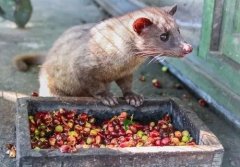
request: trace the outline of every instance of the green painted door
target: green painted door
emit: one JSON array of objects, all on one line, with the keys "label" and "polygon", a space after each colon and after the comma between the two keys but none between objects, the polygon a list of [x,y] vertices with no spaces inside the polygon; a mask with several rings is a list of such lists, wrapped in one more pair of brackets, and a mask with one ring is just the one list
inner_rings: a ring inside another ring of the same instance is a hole
[{"label": "green painted door", "polygon": [[240,64],[240,1],[238,0],[225,0],[223,15],[223,29],[222,33],[221,50],[224,55],[229,57],[236,62]]}]

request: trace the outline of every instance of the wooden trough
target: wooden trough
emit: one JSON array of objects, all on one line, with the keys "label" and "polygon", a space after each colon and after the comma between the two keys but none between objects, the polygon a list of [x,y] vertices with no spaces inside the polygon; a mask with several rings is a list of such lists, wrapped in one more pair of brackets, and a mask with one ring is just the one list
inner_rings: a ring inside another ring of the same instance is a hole
[{"label": "wooden trough", "polygon": [[[146,100],[142,106],[137,108],[127,105],[124,101],[120,101],[120,104],[114,107],[103,106],[99,101],[94,100],[90,98],[48,98],[32,97],[18,99],[17,104],[16,131],[17,135],[17,167],[40,167],[44,166],[75,167],[87,166],[91,167],[96,166],[101,167],[112,166],[110,167],[129,166],[145,167],[154,166],[167,166],[171,167],[182,166],[205,166],[214,167],[221,166],[224,151],[222,146],[217,138],[204,124],[193,111],[187,108],[177,99]],[[39,111],[52,111],[60,108],[73,109],[78,111],[79,113],[84,112],[92,115],[98,119],[103,120],[108,119],[126,109],[130,114],[134,114],[134,118],[139,121],[152,121],[157,120],[167,113],[171,114],[173,118],[173,125],[180,130],[187,129],[196,140],[198,145],[194,146],[175,146],[153,147],[134,147],[113,149],[105,148],[97,148],[81,149],[75,153],[62,153],[58,150],[49,149],[35,150],[31,149],[28,115],[33,114]]]}]

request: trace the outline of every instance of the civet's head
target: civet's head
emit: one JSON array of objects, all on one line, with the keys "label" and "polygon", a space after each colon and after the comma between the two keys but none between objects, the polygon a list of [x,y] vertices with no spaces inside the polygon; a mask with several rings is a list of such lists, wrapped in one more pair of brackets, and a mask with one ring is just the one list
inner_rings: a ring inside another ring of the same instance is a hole
[{"label": "civet's head", "polygon": [[136,45],[139,51],[139,55],[146,56],[156,56],[160,55],[176,57],[183,57],[188,53],[192,52],[192,46],[184,41],[180,33],[179,27],[176,23],[174,18],[172,17],[175,13],[177,9],[176,5],[170,7],[156,8],[148,8],[140,10],[140,16],[133,21],[132,25],[136,38]]}]

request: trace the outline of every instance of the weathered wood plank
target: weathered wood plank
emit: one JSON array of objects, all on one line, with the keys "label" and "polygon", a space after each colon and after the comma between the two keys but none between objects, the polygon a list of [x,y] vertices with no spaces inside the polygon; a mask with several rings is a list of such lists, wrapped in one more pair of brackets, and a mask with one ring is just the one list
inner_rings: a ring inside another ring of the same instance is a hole
[{"label": "weathered wood plank", "polygon": [[223,19],[222,36],[221,45],[221,51],[228,57],[229,57],[236,62],[240,64],[240,46],[239,48],[240,42],[240,36],[239,38],[240,33],[239,33],[234,25],[239,23],[236,23],[234,18],[238,17],[238,16],[240,13],[240,11],[238,10],[233,10],[238,8],[238,2],[237,0],[233,0],[231,1],[225,1],[224,5],[223,16],[224,16]]},{"label": "weathered wood plank", "polygon": [[205,58],[206,58],[207,55],[210,49],[212,33],[212,29],[213,17],[215,1],[204,0],[204,5],[203,7],[205,10],[203,14],[202,28],[201,31],[201,40],[200,40],[198,56]]},{"label": "weathered wood plank", "polygon": [[240,7],[240,1],[236,1],[236,5],[235,12],[236,10],[234,22],[235,23],[234,27],[234,31],[238,33],[240,33],[240,11],[239,13]]},{"label": "weathered wood plank", "polygon": [[223,6],[224,0],[215,0],[214,14],[213,19],[212,30],[211,43],[210,50],[213,51],[218,51],[219,49],[221,33],[222,21],[222,16]]}]

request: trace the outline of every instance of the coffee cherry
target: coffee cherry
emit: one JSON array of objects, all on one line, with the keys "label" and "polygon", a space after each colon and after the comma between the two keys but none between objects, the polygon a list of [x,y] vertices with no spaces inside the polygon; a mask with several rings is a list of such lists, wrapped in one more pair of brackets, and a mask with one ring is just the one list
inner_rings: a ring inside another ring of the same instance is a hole
[{"label": "coffee cherry", "polygon": [[40,135],[40,131],[37,129],[36,128],[34,132],[35,136],[39,136]]},{"label": "coffee cherry", "polygon": [[30,120],[34,120],[34,118],[31,114],[30,116],[28,116],[29,121]]},{"label": "coffee cherry", "polygon": [[93,126],[88,122],[86,122],[85,125],[86,128],[91,128]]},{"label": "coffee cherry", "polygon": [[118,117],[121,121],[121,119],[125,120],[126,119],[128,114],[126,113],[128,112],[121,112],[121,113]]},{"label": "coffee cherry", "polygon": [[120,129],[118,133],[120,137],[121,136],[125,136],[126,134],[125,130],[121,129]]},{"label": "coffee cherry", "polygon": [[160,127],[158,126],[154,126],[154,130],[155,130],[159,131],[160,129]]},{"label": "coffee cherry", "polygon": [[187,144],[185,142],[181,142],[180,141],[179,146],[185,146]]},{"label": "coffee cherry", "polygon": [[155,145],[157,146],[161,146],[161,140],[159,139],[155,141]]},{"label": "coffee cherry", "polygon": [[55,128],[55,132],[59,133],[63,132],[63,126],[59,125],[58,124]]},{"label": "coffee cherry", "polygon": [[53,122],[55,125],[60,125],[61,123],[58,119],[54,119]]},{"label": "coffee cherry", "polygon": [[40,137],[44,137],[45,136],[45,132],[44,131],[40,131]]},{"label": "coffee cherry", "polygon": [[114,127],[112,126],[108,126],[108,130],[109,132],[113,132],[114,131]]},{"label": "coffee cherry", "polygon": [[140,138],[142,138],[142,137],[144,133],[144,132],[140,130],[137,132],[137,136]]},{"label": "coffee cherry", "polygon": [[168,145],[170,142],[170,140],[167,136],[165,139],[164,137],[161,141],[161,144],[164,145]]},{"label": "coffee cherry", "polygon": [[34,132],[36,128],[33,124],[30,124],[30,132],[33,133],[34,133]]},{"label": "coffee cherry", "polygon": [[182,131],[182,136],[186,136],[189,137],[190,135],[188,131],[187,130],[183,130],[185,131]]},{"label": "coffee cherry", "polygon": [[158,137],[160,134],[158,131],[154,130],[151,132],[150,132],[149,136],[152,137]]},{"label": "coffee cherry", "polygon": [[183,138],[182,137],[182,133],[179,131],[175,131],[174,133],[175,137],[177,137],[179,139]]},{"label": "coffee cherry", "polygon": [[88,115],[86,113],[82,113],[78,116],[78,120],[82,121],[83,122],[89,121],[88,120]]},{"label": "coffee cherry", "polygon": [[53,120],[50,114],[48,113],[47,113],[43,116],[43,120],[46,126],[47,126],[51,125]]},{"label": "coffee cherry", "polygon": [[36,92],[32,92],[31,96],[34,97],[38,97],[40,95]]},{"label": "coffee cherry", "polygon": [[163,138],[168,137],[168,133],[167,132],[163,132],[161,136]]},{"label": "coffee cherry", "polygon": [[83,127],[83,132],[91,133],[90,132],[91,129],[87,127],[85,127],[84,129]]},{"label": "coffee cherry", "polygon": [[189,137],[187,136],[183,136],[181,140],[181,141],[186,143],[187,142],[189,141]]},{"label": "coffee cherry", "polygon": [[136,133],[137,132],[137,128],[133,126],[130,126],[129,129],[130,131],[131,129],[132,133]]},{"label": "coffee cherry", "polygon": [[75,137],[71,136],[70,135],[67,139],[67,144],[73,146],[77,143],[75,142],[77,142]]},{"label": "coffee cherry", "polygon": [[95,136],[99,133],[98,132],[96,129],[92,129],[90,132],[90,135]]},{"label": "coffee cherry", "polygon": [[92,137],[88,137],[86,141],[86,144],[91,145],[93,142],[93,138]]},{"label": "coffee cherry", "polygon": [[91,147],[91,145],[85,144],[84,145],[83,143],[82,148],[86,149]]},{"label": "coffee cherry", "polygon": [[168,67],[167,66],[163,66],[161,70],[163,71],[161,72],[167,72],[168,71]]},{"label": "coffee cherry", "polygon": [[117,145],[118,142],[116,138],[113,138],[110,143],[113,145]]},{"label": "coffee cherry", "polygon": [[175,145],[179,145],[180,142],[179,139],[180,138],[174,137],[172,139],[171,137],[171,142],[175,144]]},{"label": "coffee cherry", "polygon": [[159,80],[155,79],[153,79],[152,82],[153,86],[157,88],[161,88],[161,84]]},{"label": "coffee cherry", "polygon": [[143,135],[142,138],[142,140],[146,142],[148,140],[148,136],[147,135]]},{"label": "coffee cherry", "polygon": [[112,125],[115,126],[119,124],[119,121],[116,116],[112,121]]},{"label": "coffee cherry", "polygon": [[90,118],[89,121],[89,123],[94,124],[95,122],[95,118]]},{"label": "coffee cherry", "polygon": [[129,129],[126,131],[126,134],[130,134],[130,135],[134,133]]},{"label": "coffee cherry", "polygon": [[80,120],[79,122],[78,120],[78,124],[81,126],[82,126],[86,123]]},{"label": "coffee cherry", "polygon": [[155,122],[150,122],[149,125],[149,127],[154,127],[155,126]]},{"label": "coffee cherry", "polygon": [[144,75],[141,75],[139,79],[139,80],[143,82],[147,80],[146,79]]},{"label": "coffee cherry", "polygon": [[71,153],[72,151],[72,147],[68,145],[63,145],[59,148],[60,152],[65,153]]},{"label": "coffee cherry", "polygon": [[169,137],[171,138],[174,137],[174,133],[169,133]]},{"label": "coffee cherry", "polygon": [[83,127],[79,125],[75,125],[74,128],[75,131],[79,132],[83,130]]},{"label": "coffee cherry", "polygon": [[138,130],[143,130],[144,126],[138,123],[135,123],[131,126],[133,126]]},{"label": "coffee cherry", "polygon": [[42,123],[39,127],[40,130],[45,130],[46,128],[47,127],[43,124]]},{"label": "coffee cherry", "polygon": [[161,125],[166,124],[166,121],[162,120],[159,120],[158,123],[159,126],[163,126]]},{"label": "coffee cherry", "polygon": [[57,142],[56,142],[58,146],[62,146],[64,143],[64,141],[62,140],[57,140]]},{"label": "coffee cherry", "polygon": [[60,108],[59,111],[60,115],[61,114],[67,113],[66,112],[64,108]]},{"label": "coffee cherry", "polygon": [[73,128],[74,124],[73,122],[69,121],[67,124],[67,125],[70,129]]},{"label": "coffee cherry", "polygon": [[113,131],[114,132],[112,132],[109,134],[113,137],[117,137],[119,135],[117,133]]},{"label": "coffee cherry", "polygon": [[105,148],[107,147],[103,144],[99,145],[99,148]]},{"label": "coffee cherry", "polygon": [[52,137],[50,138],[49,139],[49,144],[52,146],[54,146],[56,142],[56,139]]},{"label": "coffee cherry", "polygon": [[203,107],[207,106],[207,102],[203,99],[199,99],[201,100],[198,100],[199,105],[202,107]]},{"label": "coffee cherry", "polygon": [[164,115],[163,120],[169,123],[171,120],[171,118],[169,114],[165,114],[167,115]]},{"label": "coffee cherry", "polygon": [[63,131],[68,133],[70,131],[70,127],[68,125],[64,125],[63,127]]},{"label": "coffee cherry", "polygon": [[147,141],[151,143],[152,144],[154,144],[155,140],[154,137],[148,137]]},{"label": "coffee cherry", "polygon": [[138,142],[136,145],[136,147],[141,147],[145,144],[142,142]]},{"label": "coffee cherry", "polygon": [[161,129],[165,129],[164,130],[168,128],[169,127],[165,124],[164,123],[161,127]]},{"label": "coffee cherry", "polygon": [[119,144],[119,146],[123,148],[125,147],[129,147],[129,143],[130,142],[126,141]]},{"label": "coffee cherry", "polygon": [[97,135],[95,139],[96,143],[96,144],[100,144],[102,140],[101,136],[99,135]]}]

